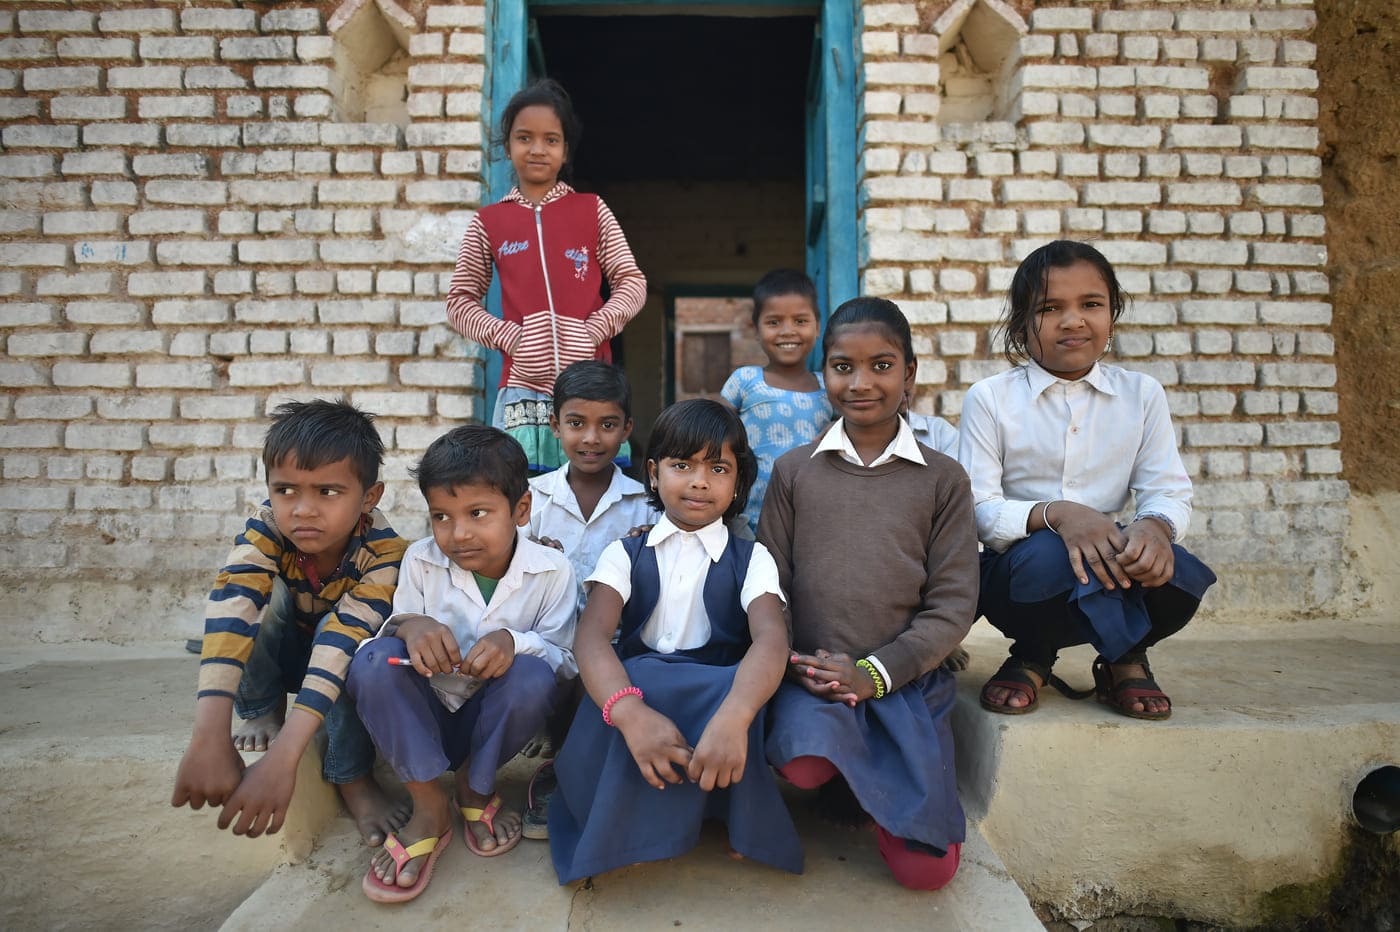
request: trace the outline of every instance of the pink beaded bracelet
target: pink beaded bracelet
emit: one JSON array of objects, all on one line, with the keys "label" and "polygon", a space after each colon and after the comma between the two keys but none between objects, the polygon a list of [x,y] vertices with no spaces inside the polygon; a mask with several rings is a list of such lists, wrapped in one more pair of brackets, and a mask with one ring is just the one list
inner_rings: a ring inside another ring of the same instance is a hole
[{"label": "pink beaded bracelet", "polygon": [[602,718],[605,724],[610,727],[615,727],[611,717],[611,710],[615,703],[629,695],[636,695],[640,700],[644,698],[642,690],[634,685],[619,690],[606,701],[602,709]]}]

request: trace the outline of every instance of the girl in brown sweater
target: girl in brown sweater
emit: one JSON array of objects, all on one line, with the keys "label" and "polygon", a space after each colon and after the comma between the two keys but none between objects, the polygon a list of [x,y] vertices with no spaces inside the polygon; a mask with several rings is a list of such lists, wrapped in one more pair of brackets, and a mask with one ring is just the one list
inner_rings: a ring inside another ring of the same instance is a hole
[{"label": "girl in brown sweater", "polygon": [[862,809],[875,823],[881,855],[900,884],[915,889],[938,889],[955,875],[965,821],[957,799],[949,715],[954,699],[953,676],[939,664],[959,644],[974,620],[978,590],[976,532],[968,477],[954,460],[918,443],[899,411],[905,392],[912,391],[917,363],[907,320],[891,301],[860,297],[841,306],[830,320],[823,343],[825,386],[837,419],[819,441],[794,449],[777,461],[761,513],[759,537],[774,557],[789,604],[793,649],[786,678],[770,704],[767,758],[786,779],[807,789],[844,779]]}]

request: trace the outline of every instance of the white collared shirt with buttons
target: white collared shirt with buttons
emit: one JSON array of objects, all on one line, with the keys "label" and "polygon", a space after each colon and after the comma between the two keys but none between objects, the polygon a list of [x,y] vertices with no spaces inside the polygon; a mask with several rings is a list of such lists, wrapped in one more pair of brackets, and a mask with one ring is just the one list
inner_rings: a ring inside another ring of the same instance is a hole
[{"label": "white collared shirt with buttons", "polygon": [[1081,380],[1061,380],[1032,361],[978,382],[967,391],[961,413],[959,459],[971,478],[979,537],[986,546],[1000,553],[1027,536],[1026,523],[1037,502],[1064,500],[1083,504],[1110,516],[1135,499],[1135,518],[1156,515],[1170,523],[1177,541],[1184,536],[1191,514],[1192,484],[1181,461],[1163,387],[1148,375],[1098,363]]},{"label": "white collared shirt with buttons", "polygon": [[[693,532],[680,530],[663,515],[647,535],[647,545],[655,549],[661,591],[656,606],[640,633],[643,643],[660,654],[701,647],[709,641],[711,628],[703,600],[703,589],[710,567],[720,559],[728,543],[729,532],[721,519]],[[766,593],[773,593],[785,602],[779,583],[776,563],[761,543],[755,543],[740,595],[740,603],[746,612],[753,600]],[[630,599],[632,567],[622,543],[618,541],[607,546],[586,585],[602,583],[615,590],[625,602]]]},{"label": "white collared shirt with buttons", "polygon": [[[626,475],[614,463],[611,481],[589,518],[584,518],[576,496],[567,480],[569,464],[530,480],[532,494],[529,527],[531,536],[551,538],[560,541],[579,581],[588,579],[607,545],[624,537],[632,528],[656,524],[660,514],[648,504],[646,491],[640,483]],[[579,609],[584,606],[584,594],[579,590]]]},{"label": "white collared shirt with buttons", "polygon": [[[503,629],[510,632],[516,655],[536,656],[548,663],[562,681],[578,674],[572,650],[577,613],[576,584],[571,564],[560,551],[530,541],[523,527],[518,531],[515,552],[504,576],[499,581],[488,605],[472,573],[455,565],[430,536],[412,543],[404,554],[393,602],[394,615],[409,613],[426,614],[451,629],[462,656],[484,635]],[[437,691],[440,701],[453,711],[464,703],[461,697]],[[380,637],[391,633],[398,628],[392,615],[380,631]]]}]

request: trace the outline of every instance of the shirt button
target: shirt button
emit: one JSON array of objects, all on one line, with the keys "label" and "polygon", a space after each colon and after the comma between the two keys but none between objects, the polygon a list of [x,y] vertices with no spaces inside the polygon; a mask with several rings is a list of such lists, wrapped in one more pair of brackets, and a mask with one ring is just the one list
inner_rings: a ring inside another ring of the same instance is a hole
[{"label": "shirt button", "polygon": [[1079,433],[1079,426],[1072,426],[1070,430],[1071,434],[1075,434]]}]

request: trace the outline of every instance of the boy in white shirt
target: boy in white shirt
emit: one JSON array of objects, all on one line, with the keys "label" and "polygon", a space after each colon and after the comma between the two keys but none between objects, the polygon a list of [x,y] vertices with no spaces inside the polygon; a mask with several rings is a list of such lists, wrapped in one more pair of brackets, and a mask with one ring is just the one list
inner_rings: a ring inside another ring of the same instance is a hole
[{"label": "boy in white shirt", "polygon": [[[550,425],[568,461],[564,467],[531,479],[530,535],[538,541],[562,550],[573,566],[577,579],[582,581],[592,573],[606,547],[635,528],[655,524],[660,514],[653,508],[642,485],[622,472],[615,461],[632,431],[630,386],[621,368],[592,360],[570,364],[555,380]],[[547,809],[556,785],[552,760],[545,760],[529,784],[529,808],[524,817],[524,836],[533,839],[548,839]],[[560,705],[547,724],[551,751],[561,746],[578,704],[578,691],[574,689],[569,701]],[[581,587],[578,594],[578,611],[583,611],[585,596]]]},{"label": "boy in white shirt", "polygon": [[452,837],[452,805],[437,779],[444,770],[456,770],[456,803],[466,821],[465,842],[479,856],[496,856],[514,847],[521,837],[521,815],[503,809],[495,791],[496,773],[537,732],[559,699],[560,683],[578,672],[572,653],[577,586],[570,562],[556,550],[529,540],[526,529],[530,507],[526,458],[518,443],[495,428],[471,425],[451,430],[430,446],[414,473],[429,507],[432,536],[413,543],[405,553],[391,615],[377,637],[365,643],[352,662],[348,685],[367,730],[413,797],[413,816],[400,832],[411,844],[390,836],[365,875],[363,889],[374,901],[395,902],[413,898],[427,885],[433,862]]}]

